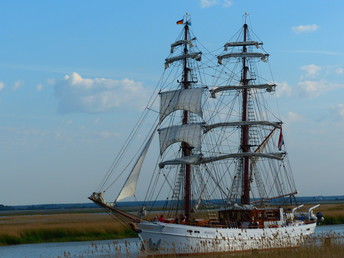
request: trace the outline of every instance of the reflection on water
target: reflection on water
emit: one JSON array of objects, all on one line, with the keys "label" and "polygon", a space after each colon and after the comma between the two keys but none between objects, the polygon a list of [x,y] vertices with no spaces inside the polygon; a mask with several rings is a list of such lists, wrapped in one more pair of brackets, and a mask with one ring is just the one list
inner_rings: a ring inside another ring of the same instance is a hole
[{"label": "reflection on water", "polygon": [[140,251],[141,244],[139,240],[140,239],[132,238],[131,239],[117,240],[90,241],[78,242],[49,243],[41,244],[31,244],[8,246],[0,247],[0,258],[36,258],[40,257],[44,258],[49,257],[53,258],[58,257],[104,257],[118,257],[122,256],[127,257],[136,257],[140,256]]},{"label": "reflection on water", "polygon": [[344,224],[340,224],[338,225],[330,225],[320,226],[316,227],[315,232],[318,233],[337,233],[344,234]]},{"label": "reflection on water", "polygon": [[[53,258],[62,257],[115,257],[136,257],[140,256],[141,243],[140,243],[139,239],[131,238],[133,239],[115,240],[92,241],[78,242],[50,243],[42,244],[32,244],[8,246],[0,247],[0,258],[21,258],[25,257],[30,258],[36,258],[40,257],[44,258],[49,257]],[[344,234],[344,224],[339,225],[316,227],[316,233],[319,234],[335,233]]]}]

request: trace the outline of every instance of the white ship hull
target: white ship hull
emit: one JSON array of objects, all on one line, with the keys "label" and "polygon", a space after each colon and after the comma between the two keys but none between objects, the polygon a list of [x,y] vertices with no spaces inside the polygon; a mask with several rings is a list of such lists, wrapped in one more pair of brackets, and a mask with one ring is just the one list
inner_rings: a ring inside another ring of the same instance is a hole
[{"label": "white ship hull", "polygon": [[142,231],[139,235],[144,245],[145,249],[148,253],[165,254],[211,253],[224,252],[233,252],[257,249],[267,249],[293,247],[301,245],[306,237],[314,233],[316,223],[306,224],[295,224],[291,226],[272,228],[242,229],[240,228],[218,228],[202,227],[176,224],[145,222],[141,222],[138,226]]}]

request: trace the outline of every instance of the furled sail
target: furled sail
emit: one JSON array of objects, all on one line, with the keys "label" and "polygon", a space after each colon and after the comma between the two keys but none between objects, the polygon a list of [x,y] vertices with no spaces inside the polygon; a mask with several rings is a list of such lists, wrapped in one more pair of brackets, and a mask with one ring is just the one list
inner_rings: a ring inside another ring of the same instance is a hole
[{"label": "furled sail", "polygon": [[136,188],[140,172],[146,155],[153,138],[155,131],[155,129],[144,147],[137,160],[123,187],[115,201],[116,202],[120,200],[124,199],[128,197],[135,196]]},{"label": "furled sail", "polygon": [[170,58],[165,59],[165,68],[168,68],[170,63],[174,63],[172,62],[183,60],[189,58],[196,59],[194,60],[199,61],[201,60],[201,56],[202,52],[197,52],[195,53],[191,53],[185,54],[178,56]]},{"label": "furled sail", "polygon": [[222,64],[222,60],[225,58],[261,58],[262,61],[266,62],[269,55],[269,54],[258,53],[246,52],[242,52],[240,53],[230,53],[218,56],[218,63],[221,64]]},{"label": "furled sail", "polygon": [[202,117],[202,111],[201,107],[202,101],[202,97],[204,89],[202,88],[192,88],[190,89],[186,89],[169,91],[160,93],[161,100],[160,101],[160,122],[164,120],[169,114],[177,110],[186,110],[196,114]]},{"label": "furled sail", "polygon": [[276,128],[281,128],[281,126],[282,122],[278,122],[260,121],[238,121],[236,122],[225,122],[207,125],[204,125],[204,132],[207,132],[215,128],[222,127],[236,127],[248,125],[249,126],[260,126],[258,125],[266,126],[270,126]]},{"label": "furled sail", "polygon": [[164,154],[163,153],[167,148],[167,147],[176,142],[187,142],[190,146],[196,148],[194,149],[199,150],[201,147],[202,125],[203,124],[197,123],[193,124],[188,124],[173,126],[165,128],[159,129],[160,150],[160,154]]},{"label": "furled sail", "polygon": [[179,40],[172,44],[171,45],[171,49],[170,53],[173,53],[174,52],[174,48],[181,45],[188,44],[189,44],[190,47],[193,47],[192,41],[197,39],[195,38],[190,39],[192,40]]},{"label": "furled sail", "polygon": [[263,43],[255,41],[243,41],[241,42],[229,42],[224,45],[224,50],[227,51],[228,49],[228,47],[232,47],[245,46],[253,46],[253,45],[257,47],[257,48],[261,45],[263,45]]},{"label": "furled sail", "polygon": [[234,90],[251,89],[266,89],[266,91],[271,92],[273,91],[276,86],[276,84],[256,84],[258,85],[253,84],[251,85],[239,85],[241,86],[231,85],[226,86],[212,87],[214,88],[210,89],[211,97],[214,98],[216,97],[216,93],[224,91]]},{"label": "furled sail", "polygon": [[212,157],[202,157],[202,155],[195,155],[179,158],[172,160],[170,160],[159,163],[159,168],[163,168],[167,165],[171,165],[188,164],[197,165],[209,163],[226,159],[240,158],[247,157],[255,157],[271,159],[282,160],[286,153],[285,152],[273,153],[268,153],[250,152],[247,152],[243,153],[235,153]]},{"label": "furled sail", "polygon": [[199,159],[200,161],[201,155],[199,154],[195,154],[197,155],[186,156],[172,160],[169,160],[159,163],[159,167],[162,168],[163,168],[167,165],[172,165],[189,164],[199,164]]}]

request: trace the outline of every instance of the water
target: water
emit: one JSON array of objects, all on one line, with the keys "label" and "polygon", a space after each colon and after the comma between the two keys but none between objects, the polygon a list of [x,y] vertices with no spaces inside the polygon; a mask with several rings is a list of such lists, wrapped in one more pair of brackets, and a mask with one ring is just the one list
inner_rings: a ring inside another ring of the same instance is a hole
[{"label": "water", "polygon": [[325,233],[323,234],[330,233],[335,233],[344,234],[344,224],[341,224],[337,225],[333,225],[317,226],[315,230],[315,233],[320,234]]},{"label": "water", "polygon": [[[88,257],[92,258],[113,257],[136,257],[140,256],[140,251],[141,245],[139,239],[131,238],[132,239],[116,240],[90,241],[78,242],[51,243],[39,244],[32,244],[8,246],[0,247],[0,258],[40,258],[75,257]],[[319,234],[335,233],[344,234],[344,223],[339,225],[323,226],[316,228],[316,233]]]},{"label": "water", "polygon": [[132,239],[116,240],[91,241],[75,242],[51,243],[37,244],[26,244],[0,247],[0,258],[40,258],[75,257],[95,257],[99,258],[106,257],[136,257],[140,256],[140,250],[141,244],[138,238],[130,238]]}]

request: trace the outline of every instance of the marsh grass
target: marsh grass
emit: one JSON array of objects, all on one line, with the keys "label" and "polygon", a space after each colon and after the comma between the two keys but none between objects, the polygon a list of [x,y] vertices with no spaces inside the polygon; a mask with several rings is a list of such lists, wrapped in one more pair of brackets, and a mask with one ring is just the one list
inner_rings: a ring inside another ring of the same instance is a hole
[{"label": "marsh grass", "polygon": [[210,254],[181,256],[184,257],[205,257],[228,258],[232,257],[235,258],[267,258],[265,257],[274,258],[344,258],[344,234],[332,233],[326,233],[324,234],[318,234],[306,240],[306,242],[300,247],[295,247],[278,249],[262,250],[253,250],[241,252],[221,254]]},{"label": "marsh grass", "polygon": [[6,245],[30,243],[54,242],[77,241],[98,240],[128,238],[137,236],[130,228],[123,224],[116,221],[107,214],[57,214],[53,215],[40,215],[20,216],[0,217],[0,245]]},{"label": "marsh grass", "polygon": [[324,217],[324,221],[321,223],[325,225],[344,224],[344,204],[321,204],[321,206],[315,211],[317,212],[318,211],[322,212]]}]

